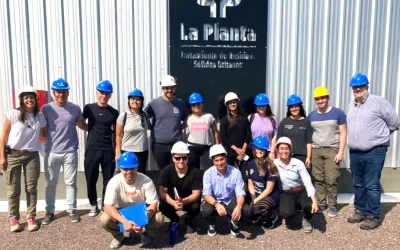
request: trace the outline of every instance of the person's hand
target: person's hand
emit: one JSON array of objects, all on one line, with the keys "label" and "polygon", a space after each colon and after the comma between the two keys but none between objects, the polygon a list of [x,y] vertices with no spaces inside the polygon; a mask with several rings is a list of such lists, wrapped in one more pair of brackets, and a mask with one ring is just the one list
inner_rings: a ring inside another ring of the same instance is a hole
[{"label": "person's hand", "polygon": [[241,212],[242,208],[238,206],[236,206],[232,213],[232,215],[231,219],[235,221],[239,221],[241,217]]},{"label": "person's hand", "polygon": [[217,211],[220,216],[226,216],[227,214],[226,210],[224,206],[218,203],[215,207]]},{"label": "person's hand", "polygon": [[271,161],[274,161],[275,159],[275,152],[270,152],[268,156]]},{"label": "person's hand", "polygon": [[256,198],[253,200],[253,205],[257,204],[259,200],[260,199]]},{"label": "person's hand", "polygon": [[140,227],[136,225],[133,227],[133,230],[137,233],[142,232],[143,228],[144,227]]},{"label": "person's hand", "polygon": [[311,166],[311,157],[307,157],[305,164],[307,168],[310,168]]},{"label": "person's hand", "polygon": [[4,171],[8,170],[7,169],[7,159],[5,158],[1,158],[0,161],[0,168]]},{"label": "person's hand", "polygon": [[116,155],[116,160],[118,161],[121,155],[121,152],[117,150]]},{"label": "person's hand", "polygon": [[338,153],[334,159],[334,161],[336,164],[340,163],[343,159],[343,153]]},{"label": "person's hand", "polygon": [[236,148],[235,151],[238,155],[244,155],[244,151],[240,148]]},{"label": "person's hand", "polygon": [[312,205],[311,209],[311,213],[313,213],[313,214],[318,212],[319,211],[319,207],[317,203],[315,202],[313,202]]},{"label": "person's hand", "polygon": [[237,158],[237,160],[242,161],[244,160],[244,155],[238,155]]},{"label": "person's hand", "polygon": [[183,204],[181,200],[177,201],[175,199],[174,204],[174,208],[179,211],[181,211],[183,208]]},{"label": "person's hand", "polygon": [[129,220],[126,221],[122,223],[124,227],[124,230],[128,232],[132,231],[133,230],[137,227],[135,223],[131,221],[127,221]]}]

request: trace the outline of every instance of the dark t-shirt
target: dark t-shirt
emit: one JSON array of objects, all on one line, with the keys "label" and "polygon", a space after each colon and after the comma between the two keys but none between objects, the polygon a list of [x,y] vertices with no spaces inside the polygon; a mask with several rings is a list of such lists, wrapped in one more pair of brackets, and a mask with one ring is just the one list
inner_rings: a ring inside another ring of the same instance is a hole
[{"label": "dark t-shirt", "polygon": [[193,190],[202,190],[202,174],[200,170],[189,166],[188,170],[186,174],[183,178],[179,178],[175,168],[175,164],[170,164],[162,170],[160,180],[160,185],[168,189],[168,193],[173,200],[175,197],[174,192],[174,188],[176,188],[179,195],[181,199],[185,198],[191,195]]},{"label": "dark t-shirt", "polygon": [[273,190],[269,195],[275,202],[277,206],[279,203],[280,194],[278,184],[277,182],[278,178],[274,176],[271,176],[265,163],[263,167],[265,172],[266,173],[264,177],[260,175],[255,162],[254,159],[247,164],[248,179],[252,180],[254,185],[256,196],[257,197],[266,189],[268,180],[269,181],[274,181],[275,183]]},{"label": "dark t-shirt", "polygon": [[113,125],[115,126],[119,113],[117,110],[110,106],[105,107],[101,107],[96,103],[84,105],[83,113],[84,119],[88,119],[88,136],[86,149],[99,150],[113,150],[112,138],[113,136]]},{"label": "dark t-shirt", "polygon": [[291,139],[292,145],[292,150],[293,154],[307,155],[307,144],[312,142],[312,138],[313,130],[310,122],[307,118],[300,120],[295,120],[289,117],[285,117],[279,125],[277,139],[285,136]]},{"label": "dark t-shirt", "polygon": [[243,116],[240,117],[235,126],[236,127],[231,127],[229,122],[226,116],[221,120],[220,129],[220,135],[222,144],[227,152],[228,156],[237,156],[237,153],[231,148],[232,144],[239,148],[242,148],[244,143],[250,144],[251,140],[251,131],[250,124],[247,118]]}]

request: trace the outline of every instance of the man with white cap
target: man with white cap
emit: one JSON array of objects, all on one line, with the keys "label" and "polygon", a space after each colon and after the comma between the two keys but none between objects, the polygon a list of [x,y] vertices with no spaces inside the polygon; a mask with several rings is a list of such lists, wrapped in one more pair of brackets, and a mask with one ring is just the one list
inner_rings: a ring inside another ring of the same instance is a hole
[{"label": "man with white cap", "polygon": [[160,180],[160,197],[161,201],[159,207],[160,211],[171,220],[171,223],[178,222],[180,217],[175,213],[178,211],[186,211],[185,223],[187,227],[187,233],[194,233],[193,220],[200,212],[200,201],[202,185],[202,174],[200,169],[188,165],[189,150],[187,144],[181,141],[179,141],[173,145],[171,152],[173,163],[164,168],[161,173]]},{"label": "man with white cap", "polygon": [[182,122],[188,117],[188,111],[184,102],[175,96],[176,88],[176,82],[175,78],[169,75],[165,75],[162,79],[160,83],[163,92],[162,96],[152,100],[144,110],[152,121],[153,128],[152,133],[153,143],[152,148],[153,154],[159,168],[162,169],[171,163],[171,158],[170,154],[172,146],[175,142],[183,140],[182,129]]}]

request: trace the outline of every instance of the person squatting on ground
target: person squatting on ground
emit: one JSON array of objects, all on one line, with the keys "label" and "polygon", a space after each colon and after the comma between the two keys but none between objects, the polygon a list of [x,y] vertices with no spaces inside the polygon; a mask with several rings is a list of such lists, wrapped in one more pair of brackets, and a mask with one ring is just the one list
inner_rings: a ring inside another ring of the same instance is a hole
[{"label": "person squatting on ground", "polygon": [[227,108],[227,115],[221,120],[220,131],[221,140],[222,144],[227,152],[227,158],[226,160],[229,165],[233,166],[237,165],[242,174],[244,182],[247,183],[245,156],[252,157],[251,151],[247,149],[248,146],[251,141],[251,133],[250,124],[248,120],[242,114],[239,107],[239,99],[237,95],[232,92],[228,92],[225,97],[225,104]]},{"label": "person squatting on ground", "polygon": [[311,123],[313,129],[312,142],[313,140],[312,161],[312,172],[314,177],[318,203],[320,212],[324,211],[329,206],[328,217],[336,217],[337,213],[337,191],[338,181],[340,174],[340,168],[339,164],[343,159],[347,136],[346,116],[343,110],[329,105],[329,91],[324,87],[320,86],[315,89],[314,93],[314,97],[317,108],[309,114],[308,119]]},{"label": "person squatting on ground", "polygon": [[269,148],[270,148],[268,140],[265,136],[257,136],[252,143],[254,159],[247,164],[248,182],[248,186],[252,201],[251,205],[253,214],[253,223],[262,222],[263,227],[269,229],[273,228],[278,219],[278,215],[275,209],[279,206],[280,198],[280,193],[278,184],[279,176],[278,170],[274,163],[269,159]]},{"label": "person squatting on ground", "polygon": [[210,147],[210,157],[212,160],[214,165],[205,172],[203,178],[203,194],[205,202],[202,207],[202,214],[208,228],[208,235],[212,236],[216,235],[216,216],[228,216],[230,221],[229,223],[232,235],[236,237],[240,235],[239,226],[240,221],[244,220],[244,221],[248,220],[251,214],[251,210],[247,204],[245,204],[245,195],[243,178],[239,170],[234,167],[227,164],[227,153],[222,145],[217,144]]},{"label": "person squatting on ground", "polygon": [[284,137],[288,137],[293,144],[293,157],[297,158],[303,162],[307,168],[307,170],[311,177],[312,143],[312,129],[310,121],[306,118],[306,113],[302,104],[302,99],[298,96],[293,94],[288,98],[287,103],[287,110],[286,117],[280,123],[278,129],[278,134],[277,138]]},{"label": "person squatting on ground", "polygon": [[360,228],[364,230],[372,230],[379,226],[381,218],[381,188],[380,183],[381,173],[384,165],[387,149],[390,145],[390,136],[395,130],[399,130],[400,126],[399,117],[389,102],[380,96],[369,94],[369,82],[367,76],[358,72],[350,81],[350,85],[353,91],[354,99],[349,105],[347,117],[347,122],[348,128],[347,132],[350,157],[350,167],[352,174],[354,192],[355,196],[354,201],[355,210],[353,215],[347,219],[349,223],[357,223],[362,222]]},{"label": "person squatting on ground", "polygon": [[78,148],[79,144],[76,126],[83,130],[88,129],[79,106],[68,101],[70,87],[66,80],[59,78],[53,82],[51,88],[54,98],[54,102],[43,105],[42,111],[47,121],[47,127],[40,132],[46,137],[45,150],[45,171],[46,185],[45,190],[46,208],[46,214],[42,222],[43,225],[50,224],[54,217],[56,192],[61,166],[63,166],[64,182],[65,180],[67,194],[68,212],[72,222],[80,222],[80,217],[76,214],[77,204],[77,179],[78,157]]},{"label": "person squatting on ground", "polygon": [[85,154],[84,165],[88,197],[91,208],[89,215],[90,217],[97,216],[99,210],[97,200],[97,193],[96,186],[99,175],[99,167],[101,166],[102,175],[103,177],[102,206],[103,208],[105,190],[109,180],[113,177],[115,169],[115,132],[114,134],[116,122],[119,112],[108,104],[109,101],[113,92],[113,86],[109,81],[105,80],[99,83],[96,88],[97,103],[88,104],[84,106],[83,113],[83,117],[87,119],[88,129],[88,134]]},{"label": "person squatting on ground", "polygon": [[128,111],[120,114],[117,121],[116,130],[116,158],[119,159],[120,155],[125,152],[133,152],[138,157],[139,163],[138,172],[145,174],[149,155],[148,148],[148,140],[147,131],[151,129],[151,124],[149,118],[143,110],[144,97],[142,91],[136,88],[128,94]]},{"label": "person squatting on ground", "polygon": [[259,136],[265,136],[268,140],[269,144],[270,144],[268,149],[269,153],[268,157],[269,157],[272,162],[275,158],[275,153],[277,136],[279,123],[277,118],[272,112],[269,99],[267,95],[263,93],[261,93],[256,96],[254,100],[254,104],[256,107],[256,112],[248,116],[249,121],[251,126],[252,140]]},{"label": "person squatting on ground", "polygon": [[179,217],[176,212],[179,211],[186,211],[185,223],[187,227],[187,233],[193,233],[195,230],[193,224],[193,220],[200,212],[200,202],[202,186],[202,172],[197,168],[193,167],[190,163],[188,164],[189,149],[186,143],[179,141],[173,145],[171,152],[173,163],[163,169],[160,175],[160,200],[159,210],[167,217],[171,220],[171,224],[175,222],[179,223]]},{"label": "person squatting on ground", "polygon": [[311,178],[306,169],[303,162],[295,158],[291,158],[292,150],[292,145],[291,140],[287,137],[280,137],[277,142],[278,159],[275,159],[274,162],[278,169],[283,189],[280,198],[280,204],[279,208],[281,217],[286,220],[286,224],[288,228],[296,228],[297,225],[294,225],[293,220],[296,214],[296,204],[300,204],[302,206],[304,217],[302,224],[303,231],[307,233],[311,233],[313,229],[311,221],[313,214],[319,210],[315,194],[315,190],[311,182]]},{"label": "person squatting on ground", "polygon": [[[188,102],[191,108],[192,114],[188,116],[187,120],[185,121],[185,125],[187,129],[188,135],[187,140],[189,147],[190,152],[189,155],[189,161],[190,165],[196,168],[201,168],[205,170],[213,164],[208,158],[209,152],[211,145],[220,143],[219,137],[219,133],[217,129],[215,119],[212,114],[206,113],[203,112],[204,105],[202,96],[198,93],[194,93],[190,95]],[[207,160],[202,161],[204,155]]]},{"label": "person squatting on ground", "polygon": [[22,168],[24,172],[25,193],[26,191],[28,231],[35,231],[39,229],[36,219],[37,189],[38,181],[40,174],[40,165],[39,152],[41,149],[39,138],[40,130],[48,124],[43,114],[39,112],[38,103],[38,96],[36,90],[30,86],[25,86],[21,88],[18,96],[19,100],[19,108],[6,111],[0,142],[0,167],[4,172],[4,180],[7,190],[8,209],[10,221],[10,232],[16,232],[21,231],[23,227],[19,224],[20,214],[20,201]]},{"label": "person squatting on ground", "polygon": [[175,142],[183,140],[182,129],[182,122],[188,117],[188,112],[185,103],[179,98],[175,97],[176,87],[176,79],[169,75],[165,75],[162,79],[160,83],[163,92],[163,96],[151,100],[145,109],[145,111],[150,119],[152,119],[152,123],[153,127],[152,132],[152,137],[153,141],[152,150],[155,159],[160,170],[161,170],[172,162],[170,154],[172,146]]},{"label": "person squatting on ground", "polygon": [[[143,245],[151,243],[152,237],[155,237],[158,230],[163,225],[163,215],[157,210],[158,202],[159,202],[155,186],[152,180],[144,174],[137,172],[139,164],[138,159],[134,153],[130,152],[125,152],[120,157],[118,161],[118,166],[121,172],[113,177],[108,183],[104,200],[104,212],[100,218],[100,223],[105,230],[111,233],[113,238],[109,248],[115,249],[120,247],[124,238],[124,234],[119,231],[119,223],[122,223],[125,231],[139,233],[141,237],[141,241]],[[142,202],[146,202],[147,208],[148,224],[143,227],[139,227],[133,222],[126,219],[119,213],[118,209],[128,207]]]}]

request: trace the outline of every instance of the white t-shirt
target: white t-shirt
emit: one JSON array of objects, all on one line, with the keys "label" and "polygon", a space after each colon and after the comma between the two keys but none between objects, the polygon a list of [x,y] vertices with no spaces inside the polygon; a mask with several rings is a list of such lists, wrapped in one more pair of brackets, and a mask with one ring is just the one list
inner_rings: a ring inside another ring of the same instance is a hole
[{"label": "white t-shirt", "polygon": [[7,143],[12,149],[21,150],[26,150],[31,152],[40,151],[41,147],[39,139],[40,133],[40,129],[45,127],[48,124],[42,112],[37,113],[36,117],[34,117],[33,113],[27,113],[25,123],[23,123],[19,120],[20,110],[13,109],[5,113],[6,118],[11,122],[11,128]]},{"label": "white t-shirt", "polygon": [[194,144],[207,145],[212,145],[214,140],[212,128],[212,124],[215,122],[215,118],[210,114],[206,113],[199,117],[192,114],[187,119],[187,128],[189,132],[188,141],[189,146],[192,142]]},{"label": "white t-shirt", "polygon": [[159,201],[154,183],[151,179],[142,173],[138,173],[135,182],[131,185],[127,184],[123,175],[119,173],[112,178],[109,182],[106,189],[104,200],[104,204],[111,205],[117,208],[122,208],[137,204],[145,201],[148,205],[153,204]]}]

